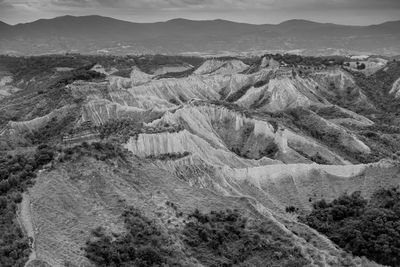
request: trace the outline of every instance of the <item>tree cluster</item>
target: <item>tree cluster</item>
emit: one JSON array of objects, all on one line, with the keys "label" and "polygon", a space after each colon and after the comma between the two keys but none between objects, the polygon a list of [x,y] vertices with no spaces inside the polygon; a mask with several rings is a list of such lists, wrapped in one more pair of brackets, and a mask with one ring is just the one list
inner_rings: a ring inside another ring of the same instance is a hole
[{"label": "tree cluster", "polygon": [[326,236],[345,250],[359,256],[365,256],[371,260],[381,264],[393,266],[400,266],[400,192],[399,188],[392,188],[390,189],[378,189],[369,200],[363,198],[359,192],[355,192],[350,195],[346,194],[328,203],[324,199],[313,204],[313,212],[299,219]]},{"label": "tree cluster", "polygon": [[6,155],[0,156],[0,266],[9,267],[14,266],[23,266],[27,260],[30,252],[29,242],[27,238],[23,233],[16,219],[17,205],[22,199],[22,194],[33,181],[36,176],[35,171],[42,166],[50,162],[53,158],[54,153],[52,147],[40,146],[34,155],[30,156],[22,155]]},{"label": "tree cluster", "polygon": [[124,212],[123,216],[127,232],[123,234],[118,234],[108,235],[103,228],[99,227],[93,231],[90,239],[87,243],[85,249],[87,257],[98,266],[105,266],[109,267],[118,266],[137,266],[141,267],[154,266],[173,266],[177,264],[173,258],[174,252],[169,246],[171,242],[168,237],[157,225],[154,221],[149,219],[136,209],[131,208]]},{"label": "tree cluster", "polygon": [[196,209],[193,213],[189,214],[190,221],[185,225],[183,232],[185,244],[193,251],[199,261],[206,266],[305,266],[309,264],[307,260],[303,258],[299,248],[292,244],[290,240],[277,230],[272,228],[260,221],[249,221],[236,210],[214,211],[205,214]]},{"label": "tree cluster", "polygon": [[321,66],[342,65],[346,59],[346,58],[341,56],[321,57],[314,57],[304,56],[292,54],[268,54],[265,56],[272,58],[277,61],[282,62],[286,64],[295,66],[299,65],[314,66]]}]

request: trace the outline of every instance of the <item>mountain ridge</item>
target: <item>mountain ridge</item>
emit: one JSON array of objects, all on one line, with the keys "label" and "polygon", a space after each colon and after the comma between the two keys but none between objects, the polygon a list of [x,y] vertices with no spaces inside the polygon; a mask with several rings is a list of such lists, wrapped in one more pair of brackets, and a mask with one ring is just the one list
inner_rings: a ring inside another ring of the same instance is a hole
[{"label": "mountain ridge", "polygon": [[329,25],[362,27],[377,26],[388,24],[396,23],[400,23],[400,20],[395,20],[385,21],[381,23],[364,25],[353,25],[341,24],[330,22],[322,22],[304,19],[295,18],[286,20],[278,23],[254,23],[242,22],[231,20],[217,18],[215,19],[197,20],[180,17],[169,19],[164,21],[144,22],[139,22],[121,19],[105,16],[93,14],[94,15],[86,15],[80,16],[68,15],[58,16],[50,18],[43,18],[27,22],[18,23],[14,24],[9,24],[1,20],[0,19],[0,23],[6,24],[10,26],[15,26],[19,25],[30,24],[39,21],[49,21],[56,20],[62,18],[76,19],[79,18],[99,18],[108,19],[136,24],[150,24],[171,22],[176,21],[180,21],[184,22],[188,21],[197,22],[207,22],[214,21],[235,23],[240,24],[244,24],[258,26],[275,26],[290,23],[296,23],[301,22],[308,23]]},{"label": "mountain ridge", "polygon": [[304,20],[290,20],[277,24],[251,24],[218,19],[214,20],[191,20],[179,18],[162,22],[140,23],[127,21],[95,15],[87,16],[71,16],[67,15],[50,19],[42,19],[32,22],[13,25],[0,24],[0,38],[3,42],[0,47],[0,54],[33,55],[40,54],[73,52],[93,54],[98,52],[116,54],[152,54],[157,53],[166,54],[197,53],[216,54],[224,52],[234,53],[238,52],[281,51],[302,50],[304,54],[324,54],[328,52],[334,54],[351,53],[395,55],[400,53],[400,34],[398,30],[400,21],[387,22],[378,25],[360,26],[351,26],[328,23],[322,23]]}]

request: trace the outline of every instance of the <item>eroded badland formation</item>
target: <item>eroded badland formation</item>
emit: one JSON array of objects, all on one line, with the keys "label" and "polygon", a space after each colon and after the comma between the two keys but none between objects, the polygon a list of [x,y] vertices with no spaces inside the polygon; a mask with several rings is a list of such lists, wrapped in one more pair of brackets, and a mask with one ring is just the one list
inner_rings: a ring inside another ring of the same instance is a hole
[{"label": "eroded badland formation", "polygon": [[[400,63],[388,58],[372,57],[364,60],[367,67],[361,70],[354,67],[355,61],[348,58],[315,59],[296,57],[296,63],[291,58],[268,55],[256,58],[204,58],[151,56],[135,57],[105,57],[69,55],[28,58],[0,57],[0,144],[3,155],[31,155],[38,146],[45,144],[54,150],[53,159],[39,168],[33,184],[26,189],[17,211],[20,224],[29,238],[32,248],[27,266],[92,266],[83,249],[93,229],[100,226],[108,233],[122,233],[126,230],[121,215],[127,206],[134,207],[153,220],[172,238],[175,250],[180,252],[181,266],[210,266],[199,251],[188,248],[182,240],[180,232],[184,227],[186,215],[198,208],[202,213],[236,208],[245,217],[263,221],[292,248],[296,248],[307,266],[379,266],[363,258],[354,257],[340,249],[325,237],[298,221],[295,215],[286,211],[287,207],[294,206],[300,214],[310,211],[313,202],[322,199],[331,200],[347,192],[361,191],[363,196],[368,198],[376,188],[398,186],[400,181],[397,152],[400,147],[400,122],[398,118],[400,90]],[[285,261],[275,254],[273,266],[285,266]],[[254,258],[248,258],[245,266],[258,266]],[[104,149],[99,143],[108,143],[111,148]]]}]

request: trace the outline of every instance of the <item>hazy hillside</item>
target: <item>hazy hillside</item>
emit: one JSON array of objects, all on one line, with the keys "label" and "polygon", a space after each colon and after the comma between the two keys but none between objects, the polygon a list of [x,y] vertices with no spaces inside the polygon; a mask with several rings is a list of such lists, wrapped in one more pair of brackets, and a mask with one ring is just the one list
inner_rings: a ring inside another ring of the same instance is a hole
[{"label": "hazy hillside", "polygon": [[182,19],[175,19],[167,22],[151,23],[135,23],[97,16],[76,17],[66,16],[46,20],[42,19],[31,23],[12,25],[0,24],[0,54],[44,54],[64,52],[129,54],[158,53],[204,53],[241,52],[270,51],[277,50],[281,51],[298,50],[305,54],[333,54],[356,53],[396,55],[400,53],[400,22],[389,22],[378,25],[360,27],[318,23],[300,20],[290,20],[277,25],[254,25],[221,20],[207,21],[193,21]]}]

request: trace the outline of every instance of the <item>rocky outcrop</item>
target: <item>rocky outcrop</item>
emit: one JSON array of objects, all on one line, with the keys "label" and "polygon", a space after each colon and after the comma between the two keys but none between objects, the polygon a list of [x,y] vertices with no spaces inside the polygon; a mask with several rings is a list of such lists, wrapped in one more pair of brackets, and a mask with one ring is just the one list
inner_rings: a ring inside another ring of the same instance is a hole
[{"label": "rocky outcrop", "polygon": [[79,125],[86,122],[90,122],[94,125],[100,125],[105,123],[111,120],[122,119],[129,119],[140,122],[145,122],[159,117],[164,112],[155,110],[146,110],[130,106],[123,105],[103,99],[89,101],[83,106],[81,110],[81,116],[77,124]]},{"label": "rocky outcrop", "polygon": [[[304,155],[311,157],[319,153],[329,162],[333,164],[348,164],[345,160],[314,140],[297,134],[283,126],[277,127],[266,121],[249,118],[242,114],[219,106],[195,102],[173,112],[167,112],[159,119],[147,124],[148,127],[161,128],[165,125],[174,125],[178,128],[186,129],[185,136],[190,133],[190,141],[193,137],[204,145],[204,150],[200,150],[186,147],[177,151],[173,150],[182,146],[169,143],[163,146],[162,138],[166,138],[165,143],[172,139],[181,140],[174,134],[165,133],[166,137],[162,133],[151,135],[139,135],[139,139],[131,138],[133,146],[130,150],[139,155],[143,156],[182,152],[189,152],[193,155],[199,154],[200,158],[207,158],[207,162],[212,165],[221,165],[220,156],[215,156],[215,148],[224,150],[224,164],[235,167],[237,155],[242,159],[252,159],[259,160],[264,159],[264,163],[299,162],[311,162]],[[246,161],[245,165],[257,166],[263,163],[258,161]],[[302,151],[301,155],[296,151]]]},{"label": "rocky outcrop", "polygon": [[292,70],[279,70],[272,72],[271,77],[272,77],[266,85],[259,87],[253,87],[249,89],[243,97],[236,101],[237,104],[248,108],[254,108],[271,111],[276,111],[299,107],[307,107],[311,105],[318,105],[329,104],[329,102],[323,98],[318,89],[318,83],[312,79],[308,78],[304,78],[293,74]]},{"label": "rocky outcrop", "polygon": [[131,137],[125,147],[134,154],[142,157],[155,156],[188,152],[192,155],[194,155],[211,165],[220,166],[255,166],[274,163],[274,160],[268,159],[263,159],[259,161],[245,159],[238,156],[228,150],[224,146],[216,147],[199,137],[185,130],[180,132],[174,133],[146,134],[139,134],[138,138]]},{"label": "rocky outcrop", "polygon": [[93,66],[91,70],[101,73],[102,73],[106,75],[110,75],[118,71],[119,70],[114,67],[112,67],[107,69],[100,65],[101,64],[95,64],[97,65]]},{"label": "rocky outcrop", "polygon": [[396,98],[400,98],[400,78],[396,80],[393,85],[389,93],[394,95]]},{"label": "rocky outcrop", "polygon": [[148,82],[155,76],[146,73],[142,71],[136,66],[135,65],[132,69],[130,76],[131,81],[133,86],[135,86],[143,84]]},{"label": "rocky outcrop", "polygon": [[13,79],[13,77],[8,75],[1,77],[1,72],[0,74],[0,99],[11,95],[21,90],[21,89],[18,88],[12,85]]}]

